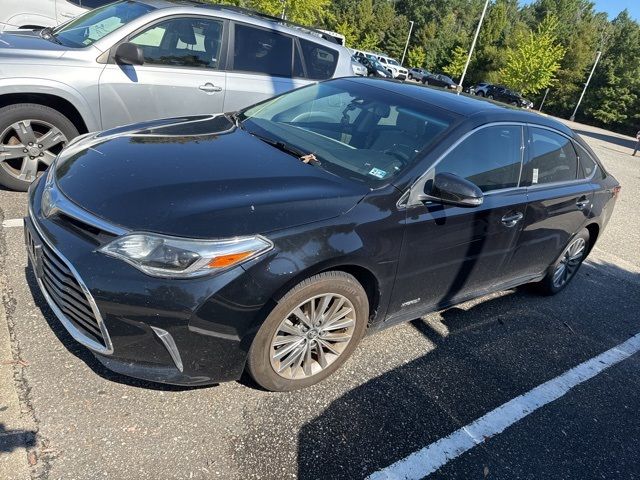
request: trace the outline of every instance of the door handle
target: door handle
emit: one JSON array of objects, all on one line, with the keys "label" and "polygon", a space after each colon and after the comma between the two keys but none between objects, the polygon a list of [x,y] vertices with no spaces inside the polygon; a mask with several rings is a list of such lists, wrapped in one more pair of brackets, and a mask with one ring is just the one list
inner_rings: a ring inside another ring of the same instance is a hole
[{"label": "door handle", "polygon": [[579,210],[583,210],[584,209],[588,206],[590,202],[587,198],[583,196],[576,201],[576,205]]},{"label": "door handle", "polygon": [[208,94],[211,94],[222,91],[222,87],[220,87],[208,82],[208,83],[205,84],[198,87],[201,90]]},{"label": "door handle", "polygon": [[510,213],[503,216],[501,220],[502,224],[506,226],[507,227],[514,227],[524,216],[522,212],[513,212],[515,213]]}]

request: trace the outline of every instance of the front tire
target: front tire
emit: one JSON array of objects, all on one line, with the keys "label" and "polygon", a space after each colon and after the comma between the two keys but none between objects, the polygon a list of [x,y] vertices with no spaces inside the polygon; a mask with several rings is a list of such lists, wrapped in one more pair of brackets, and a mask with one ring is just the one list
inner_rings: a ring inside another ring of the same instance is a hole
[{"label": "front tire", "polygon": [[21,191],[26,191],[31,183],[45,171],[68,142],[78,135],[78,130],[68,118],[52,108],[37,104],[25,104],[8,105],[0,109],[0,184],[10,189]]},{"label": "front tire", "polygon": [[333,271],[319,274],[305,280],[289,291],[267,317],[253,341],[248,355],[247,370],[256,382],[269,391],[289,391],[311,386],[325,379],[339,368],[351,355],[364,333],[368,322],[369,308],[368,298],[361,284],[351,275],[344,272]]},{"label": "front tire", "polygon": [[536,285],[541,293],[545,295],[555,295],[564,289],[574,277],[585,259],[588,251],[590,236],[586,227],[573,237],[557,259],[548,269],[545,278]]},{"label": "front tire", "polygon": [[485,95],[483,91],[478,91],[476,94],[476,96],[484,97]]},{"label": "front tire", "polygon": [[412,74],[408,74],[408,77],[406,77],[410,80],[413,80],[413,78]]}]

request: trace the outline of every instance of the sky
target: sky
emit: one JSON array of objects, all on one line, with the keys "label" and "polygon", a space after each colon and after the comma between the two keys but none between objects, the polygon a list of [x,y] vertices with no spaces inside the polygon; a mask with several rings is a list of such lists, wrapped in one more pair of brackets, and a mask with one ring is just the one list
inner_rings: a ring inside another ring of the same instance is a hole
[{"label": "sky", "polygon": [[[617,16],[620,12],[626,8],[628,9],[630,16],[636,20],[640,21],[640,0],[590,0],[595,3],[596,7],[595,6],[596,11],[602,11],[606,12],[611,20]],[[532,0],[524,0],[524,3],[531,3]]]}]

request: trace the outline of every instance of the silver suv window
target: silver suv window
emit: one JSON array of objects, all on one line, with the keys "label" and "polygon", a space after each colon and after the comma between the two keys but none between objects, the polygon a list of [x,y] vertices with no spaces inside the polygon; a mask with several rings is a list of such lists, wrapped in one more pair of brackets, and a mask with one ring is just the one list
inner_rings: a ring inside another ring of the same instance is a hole
[{"label": "silver suv window", "polygon": [[322,45],[301,38],[299,40],[306,67],[308,78],[316,80],[324,80],[332,77],[336,69],[338,60],[338,52]]},{"label": "silver suv window", "polygon": [[277,32],[241,24],[235,24],[233,63],[233,70],[260,73],[276,76],[287,77],[292,77],[293,43],[293,38]]},{"label": "silver suv window", "polygon": [[176,18],[159,23],[132,38],[130,42],[140,46],[144,53],[145,64],[156,65],[220,69],[219,63],[222,41],[223,23],[217,20],[198,17],[187,18]]}]

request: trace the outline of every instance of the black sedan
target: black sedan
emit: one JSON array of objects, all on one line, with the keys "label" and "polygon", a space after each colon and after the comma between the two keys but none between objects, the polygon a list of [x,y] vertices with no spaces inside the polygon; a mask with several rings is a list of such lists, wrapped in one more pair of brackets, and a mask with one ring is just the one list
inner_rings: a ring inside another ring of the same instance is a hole
[{"label": "black sedan", "polygon": [[458,85],[449,77],[443,74],[438,74],[428,73],[422,77],[421,82],[426,85],[430,85],[455,90],[458,88]]},{"label": "black sedan", "polygon": [[239,113],[159,120],[81,137],[68,146],[43,178],[32,186],[25,228],[30,261],[39,286],[54,313],[75,339],[90,349],[108,368],[135,377],[174,384],[197,385],[238,379],[246,369],[263,388],[281,391],[312,385],[332,374],[352,353],[363,335],[491,292],[533,282],[543,294],[559,293],[573,278],[611,216],[619,186],[580,137],[552,119],[410,84],[351,77],[319,83],[281,95]]},{"label": "black sedan", "polygon": [[522,108],[533,108],[533,103],[526,99],[520,94],[511,90],[506,87],[497,85],[489,85],[481,96],[485,96],[489,99],[498,101]]},{"label": "black sedan", "polygon": [[371,77],[392,78],[391,74],[379,61],[363,56],[357,55],[353,57],[362,64],[367,70],[367,76]]}]

